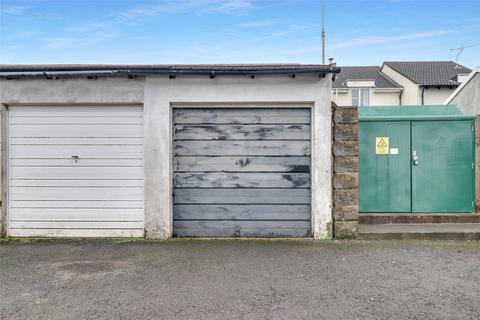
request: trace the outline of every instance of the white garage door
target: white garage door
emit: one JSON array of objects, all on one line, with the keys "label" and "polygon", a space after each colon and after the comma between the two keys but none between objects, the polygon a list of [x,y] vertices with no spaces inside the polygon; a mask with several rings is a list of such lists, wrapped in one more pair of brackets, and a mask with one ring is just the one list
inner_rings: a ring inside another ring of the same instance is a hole
[{"label": "white garage door", "polygon": [[87,237],[143,236],[144,221],[143,196],[143,109],[139,106],[17,106],[9,108],[9,185],[8,202],[9,232],[10,236]]}]

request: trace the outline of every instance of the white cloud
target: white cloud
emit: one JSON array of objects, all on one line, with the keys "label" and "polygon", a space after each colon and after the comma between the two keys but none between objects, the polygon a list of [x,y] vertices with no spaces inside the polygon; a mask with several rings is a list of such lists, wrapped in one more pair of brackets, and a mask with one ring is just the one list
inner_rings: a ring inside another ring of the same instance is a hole
[{"label": "white cloud", "polygon": [[118,34],[104,31],[99,31],[94,33],[83,36],[73,37],[57,37],[46,39],[45,48],[64,48],[90,45],[102,42],[114,38]]},{"label": "white cloud", "polygon": [[252,0],[185,0],[181,1],[163,0],[159,0],[153,4],[140,6],[116,13],[116,17],[126,21],[134,22],[142,20],[143,18],[161,15],[169,15],[185,13],[195,13],[202,14],[211,13],[232,14],[245,11],[249,9],[253,8]]},{"label": "white cloud", "polygon": [[436,37],[442,36],[458,32],[454,30],[431,30],[433,31],[419,32],[400,35],[388,36],[370,36],[360,37],[355,39],[342,42],[338,42],[334,43],[329,46],[330,49],[334,49],[367,45],[372,44],[383,44],[393,42],[405,41]]},{"label": "white cloud", "polygon": [[46,40],[46,42],[45,47],[50,48],[62,48],[70,46],[75,45],[78,43],[79,39],[71,37],[53,37],[55,38],[50,38]]},{"label": "white cloud", "polygon": [[28,8],[29,7],[23,6],[6,6],[2,5],[1,7],[0,5],[0,14],[6,14],[19,16],[24,15]]},{"label": "white cloud", "polygon": [[81,24],[67,26],[63,29],[69,35],[47,39],[45,46],[49,48],[63,48],[81,45],[98,43],[115,37],[119,34],[126,23],[133,24],[141,23],[147,18],[156,16],[189,13],[206,14],[210,13],[225,14],[232,14],[245,11],[253,7],[252,0],[184,0],[180,1],[166,0],[157,0],[152,4],[133,7],[124,11],[113,13],[108,16],[104,16],[101,20],[91,21]]},{"label": "white cloud", "polygon": [[110,27],[110,23],[103,21],[93,21],[82,24],[81,24],[74,26],[67,26],[64,31],[71,32],[88,32],[97,30],[101,29],[105,29]]},{"label": "white cloud", "polygon": [[244,41],[255,42],[262,42],[266,40],[270,40],[278,38],[291,37],[293,36],[298,39],[300,36],[304,37],[308,34],[316,33],[320,34],[320,27],[312,24],[286,24],[281,26],[281,28],[277,28],[274,30],[252,36]]},{"label": "white cloud", "polygon": [[[358,47],[381,44],[395,43],[412,44],[409,41],[445,36],[451,34],[458,33],[458,30],[433,30],[429,31],[404,34],[392,36],[368,36],[355,38],[342,41],[336,41],[331,44],[327,43],[327,50],[348,48],[353,47]],[[283,54],[294,55],[298,55],[312,53],[321,53],[322,47],[320,46],[312,46],[308,47],[298,48],[284,51]]]},{"label": "white cloud", "polygon": [[13,33],[13,37],[14,36],[18,38],[27,39],[35,37],[40,35],[42,33],[38,31],[18,31],[20,32]]},{"label": "white cloud", "polygon": [[0,63],[7,63],[10,61],[14,60],[18,56],[15,52],[24,48],[24,46],[20,44],[16,44],[18,45],[13,45],[1,46],[0,51]]},{"label": "white cloud", "polygon": [[236,27],[241,28],[256,28],[267,27],[280,24],[284,21],[278,20],[259,20],[257,21],[243,23],[235,25]]}]

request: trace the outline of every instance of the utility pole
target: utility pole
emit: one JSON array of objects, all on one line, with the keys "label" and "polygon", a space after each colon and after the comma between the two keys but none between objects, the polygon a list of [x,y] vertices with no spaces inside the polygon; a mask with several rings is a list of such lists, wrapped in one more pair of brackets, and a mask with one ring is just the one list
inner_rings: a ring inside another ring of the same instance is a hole
[{"label": "utility pole", "polygon": [[322,63],[324,66],[326,62],[325,59],[325,25],[324,8],[324,0],[322,3],[322,30],[321,34],[322,40]]},{"label": "utility pole", "polygon": [[456,57],[456,64],[458,64],[459,56],[463,53],[464,49],[474,47],[474,45],[470,45],[468,46],[464,46],[456,48],[451,48],[450,51],[453,52],[451,51],[455,51],[457,52]]}]

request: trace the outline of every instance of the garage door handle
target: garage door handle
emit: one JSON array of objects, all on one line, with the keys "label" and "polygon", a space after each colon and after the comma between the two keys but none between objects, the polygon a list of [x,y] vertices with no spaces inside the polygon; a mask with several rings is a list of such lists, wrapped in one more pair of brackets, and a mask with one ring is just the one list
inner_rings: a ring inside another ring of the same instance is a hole
[{"label": "garage door handle", "polygon": [[79,157],[78,155],[72,155],[72,157],[71,155],[72,159],[74,159],[77,164]]},{"label": "garage door handle", "polygon": [[412,153],[412,157],[413,165],[418,166],[419,162],[419,158],[418,158],[416,150],[415,149]]}]

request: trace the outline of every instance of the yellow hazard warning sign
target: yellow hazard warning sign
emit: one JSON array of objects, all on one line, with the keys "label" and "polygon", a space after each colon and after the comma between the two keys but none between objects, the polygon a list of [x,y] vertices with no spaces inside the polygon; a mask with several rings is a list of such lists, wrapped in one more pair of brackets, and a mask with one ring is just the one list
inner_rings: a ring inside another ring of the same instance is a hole
[{"label": "yellow hazard warning sign", "polygon": [[389,137],[376,137],[376,154],[389,154]]}]

